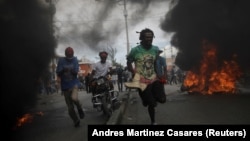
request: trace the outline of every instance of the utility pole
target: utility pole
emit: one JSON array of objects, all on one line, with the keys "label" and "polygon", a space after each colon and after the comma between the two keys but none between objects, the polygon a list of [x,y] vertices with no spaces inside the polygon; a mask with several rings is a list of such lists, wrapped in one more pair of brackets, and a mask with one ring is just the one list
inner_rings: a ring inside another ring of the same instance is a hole
[{"label": "utility pole", "polygon": [[166,52],[166,48],[164,48],[164,57],[167,58]]},{"label": "utility pole", "polygon": [[173,57],[173,51],[172,46],[170,47],[171,51],[171,57],[173,60],[174,55]]},{"label": "utility pole", "polygon": [[126,0],[124,0],[124,14],[125,22],[126,32],[127,46],[127,56],[129,52],[129,43],[128,30],[127,17],[128,16],[126,6]]},{"label": "utility pole", "polygon": [[[126,4],[127,0],[123,0],[124,11],[125,25],[126,32],[126,36],[127,44],[126,42],[127,46],[127,54],[128,54],[130,49],[129,44],[128,28],[127,19],[128,14],[127,11]],[[117,1],[119,2],[123,1],[121,0]],[[94,0],[97,1],[101,1],[99,0]]]}]

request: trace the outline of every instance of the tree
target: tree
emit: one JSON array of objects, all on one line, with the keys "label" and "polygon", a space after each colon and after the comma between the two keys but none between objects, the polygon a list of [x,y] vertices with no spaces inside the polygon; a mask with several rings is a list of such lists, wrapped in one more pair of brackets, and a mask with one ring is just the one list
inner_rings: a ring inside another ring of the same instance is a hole
[{"label": "tree", "polygon": [[[105,51],[108,53],[108,57],[107,60],[110,60],[112,64],[113,65],[117,64],[115,56],[117,52],[116,48],[113,48],[111,44],[109,43],[108,42],[106,49],[102,50]],[[96,60],[99,60],[99,56],[94,58],[98,59]]]}]

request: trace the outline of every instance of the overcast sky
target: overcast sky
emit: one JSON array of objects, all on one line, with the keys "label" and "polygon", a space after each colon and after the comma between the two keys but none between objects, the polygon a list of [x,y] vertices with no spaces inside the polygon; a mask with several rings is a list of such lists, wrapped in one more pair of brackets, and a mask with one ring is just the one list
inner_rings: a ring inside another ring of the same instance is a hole
[{"label": "overcast sky", "polygon": [[[56,53],[59,55],[64,55],[64,49],[68,46],[75,48],[75,55],[79,59],[84,56],[91,61],[96,62],[96,58],[99,51],[103,50],[109,46],[117,49],[116,61],[125,65],[125,57],[127,53],[127,45],[124,12],[124,7],[123,0],[55,0],[54,3],[56,7],[56,13],[54,19],[55,29],[58,42]],[[127,10],[128,16],[127,18],[128,26],[129,44],[130,48],[135,46],[139,41],[139,34],[135,31],[140,31],[145,28],[149,28],[153,30],[155,34],[155,38],[153,44],[158,46],[162,49],[166,48],[166,57],[170,57],[170,41],[171,33],[167,33],[161,30],[160,25],[161,20],[164,18],[169,9],[169,0],[127,0]],[[176,53],[176,49],[174,47],[172,52]]]}]

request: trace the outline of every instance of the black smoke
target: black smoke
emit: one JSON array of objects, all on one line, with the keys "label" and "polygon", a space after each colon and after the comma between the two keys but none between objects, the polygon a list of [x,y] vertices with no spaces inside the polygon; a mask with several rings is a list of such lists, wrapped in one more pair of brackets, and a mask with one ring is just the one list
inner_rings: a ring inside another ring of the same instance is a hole
[{"label": "black smoke", "polygon": [[[89,14],[93,20],[89,21],[87,17],[81,16],[87,13],[85,9],[89,9],[90,5],[85,5],[82,12],[83,14],[79,16],[83,21],[81,29],[84,29],[84,31],[79,33],[79,25],[71,23],[71,29],[64,35],[60,36],[60,43],[68,44],[72,41],[76,42],[76,38],[81,37],[83,43],[87,45],[83,47],[87,47],[94,51],[99,51],[105,47],[106,47],[106,42],[111,42],[111,43],[116,41],[119,34],[124,31],[125,27],[124,14],[124,1],[116,0],[97,0],[92,2],[95,2],[98,8],[94,9],[94,11],[98,11],[98,14],[94,15],[95,12]],[[126,6],[127,10],[128,17],[127,15],[128,27],[130,33],[132,28],[146,19],[151,10],[150,8],[159,3],[167,4],[169,0],[127,0]],[[120,9],[120,13],[115,13],[119,16],[109,20],[116,11],[118,7]],[[72,15],[67,16],[68,21],[73,21]],[[72,40],[69,40],[69,36],[71,36]],[[118,21],[114,21],[118,19],[122,19]],[[109,26],[106,26],[108,22]],[[60,30],[60,28],[57,29]],[[155,7],[158,8],[160,7]]]},{"label": "black smoke", "polygon": [[[104,41],[108,41],[115,37],[116,33],[117,35],[122,28],[117,25],[113,25],[109,30],[104,30],[104,22],[109,16],[113,8],[116,3],[113,1],[106,1],[101,3],[103,4],[102,7],[99,9],[98,10],[100,11],[96,18],[97,20],[98,18],[98,22],[95,22],[92,26],[92,28],[88,28],[90,29],[82,33],[82,38],[85,43],[90,47],[93,49],[96,49],[96,47],[103,48],[103,45],[100,46],[98,45]],[[78,30],[76,27],[76,31]],[[113,34],[114,36],[112,36]]]},{"label": "black smoke", "polygon": [[185,70],[189,70],[195,66],[199,66],[199,62],[202,58],[202,48],[201,44],[204,39],[209,42],[217,45],[219,63],[223,61],[231,58],[233,54],[236,54],[238,63],[243,70],[249,67],[250,54],[250,7],[249,9],[250,1],[248,0],[177,0],[179,1],[173,0],[172,3],[173,5],[169,12],[166,15],[164,21],[162,21],[161,26],[162,29],[167,32],[173,32],[174,36],[172,37],[171,44],[179,50],[176,59],[176,63],[181,69]]},{"label": "black smoke", "polygon": [[12,128],[16,124],[16,119],[24,114],[28,108],[34,106],[36,102],[37,90],[37,79],[47,70],[49,63],[54,55],[54,50],[56,43],[56,41],[53,35],[52,24],[52,17],[55,11],[46,1],[34,0],[1,0],[0,5],[0,11],[1,43],[1,103],[1,125],[2,136],[6,136],[6,141],[10,138],[12,133],[14,132]]}]

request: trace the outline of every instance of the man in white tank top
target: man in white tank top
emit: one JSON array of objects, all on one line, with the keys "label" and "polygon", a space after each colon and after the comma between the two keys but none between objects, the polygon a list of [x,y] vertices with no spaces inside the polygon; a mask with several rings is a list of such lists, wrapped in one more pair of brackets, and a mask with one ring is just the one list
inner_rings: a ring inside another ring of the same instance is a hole
[{"label": "man in white tank top", "polygon": [[[100,61],[94,64],[93,65],[93,71],[92,69],[93,78],[96,79],[102,76],[106,77],[108,78],[110,74],[111,76],[112,70],[112,64],[110,62],[106,61],[108,56],[108,53],[104,51],[103,51],[99,53],[100,59]],[[110,81],[110,88],[113,89],[114,89],[114,87],[112,81]],[[95,93],[95,89],[96,88],[92,87],[93,91],[92,92],[94,96]]]}]

